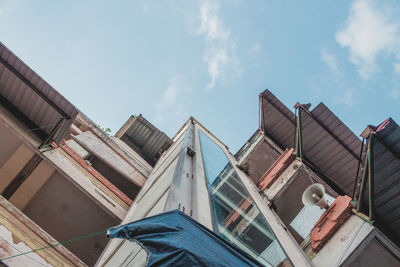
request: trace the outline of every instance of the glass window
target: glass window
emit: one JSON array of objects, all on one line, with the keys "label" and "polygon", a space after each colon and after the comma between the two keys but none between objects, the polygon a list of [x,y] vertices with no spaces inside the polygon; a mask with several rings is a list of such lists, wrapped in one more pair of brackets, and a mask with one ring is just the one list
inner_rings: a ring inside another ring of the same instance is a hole
[{"label": "glass window", "polygon": [[205,172],[211,198],[214,218],[215,231],[225,239],[231,242],[251,255],[267,266],[291,266],[291,264],[278,242],[265,219],[258,208],[222,149],[215,143],[203,132],[199,130],[200,141]]}]

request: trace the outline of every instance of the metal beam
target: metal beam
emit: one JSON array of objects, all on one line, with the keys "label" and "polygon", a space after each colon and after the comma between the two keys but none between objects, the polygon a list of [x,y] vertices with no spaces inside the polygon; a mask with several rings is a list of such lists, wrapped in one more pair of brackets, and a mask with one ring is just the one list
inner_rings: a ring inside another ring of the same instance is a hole
[{"label": "metal beam", "polygon": [[303,147],[302,136],[301,117],[301,109],[297,109],[296,126],[297,131],[296,132],[296,154],[300,161],[303,161]]},{"label": "metal beam", "polygon": [[368,162],[368,182],[369,196],[368,194],[369,200],[369,217],[372,222],[374,218],[375,208],[375,203],[374,198],[375,200],[374,189],[374,168],[373,153],[374,145],[373,147],[375,134],[373,132],[370,136]]},{"label": "metal beam", "polygon": [[13,180],[8,185],[3,191],[2,193],[3,197],[7,199],[7,200],[11,198],[12,196],[18,189],[22,184],[30,175],[36,168],[42,160],[42,159],[38,154],[34,154],[34,155],[23,168]]},{"label": "metal beam", "polygon": [[361,160],[364,147],[365,138],[363,138],[362,141],[361,147],[360,151],[358,164],[357,171],[355,179],[354,187],[353,188],[352,199],[355,200],[356,200],[356,195],[355,197],[357,185],[359,174],[360,169],[361,165]]}]

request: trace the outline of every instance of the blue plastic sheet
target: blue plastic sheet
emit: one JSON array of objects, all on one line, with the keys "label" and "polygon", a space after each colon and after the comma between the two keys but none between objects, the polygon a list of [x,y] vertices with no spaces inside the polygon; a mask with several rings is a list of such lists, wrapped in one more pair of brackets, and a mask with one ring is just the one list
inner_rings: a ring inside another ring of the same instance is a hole
[{"label": "blue plastic sheet", "polygon": [[150,266],[247,266],[265,266],[237,247],[231,244],[190,217],[177,210],[174,210],[114,228],[108,230],[108,235],[112,238],[123,238],[136,241],[148,250],[149,254],[147,265]]}]

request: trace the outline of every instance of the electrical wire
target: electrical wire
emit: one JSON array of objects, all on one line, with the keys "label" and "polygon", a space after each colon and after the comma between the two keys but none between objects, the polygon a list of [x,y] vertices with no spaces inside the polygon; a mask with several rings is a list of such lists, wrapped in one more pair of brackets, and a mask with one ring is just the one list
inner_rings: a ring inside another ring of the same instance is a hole
[{"label": "electrical wire", "polygon": [[41,127],[33,128],[26,130],[26,132],[31,132],[41,129],[43,129],[51,127],[57,125],[59,122],[55,123],[54,123],[46,125]]},{"label": "electrical wire", "polygon": [[[14,249],[21,253],[22,253],[21,251],[12,244],[2,237],[0,236],[1,239],[3,240],[10,246]],[[45,266],[47,266],[42,263],[38,261],[27,255],[25,255],[26,257],[35,262],[39,264],[40,265]]]},{"label": "electrical wire", "polygon": [[100,232],[94,233],[87,235],[75,238],[67,241],[61,242],[51,245],[43,247],[29,251],[18,254],[0,259],[2,261],[6,260],[20,256],[35,252],[46,249],[55,247],[60,245],[64,245],[65,244],[70,243],[81,240],[87,238],[102,234],[107,232],[108,229],[107,229]]},{"label": "electrical wire", "polygon": [[352,238],[346,246],[345,250],[344,251],[339,259],[336,264],[336,266],[340,266],[342,261],[344,257],[348,251],[350,247],[353,243],[355,239],[359,234],[364,225],[368,222],[364,221],[363,222],[362,224],[357,231],[353,236]]},{"label": "electrical wire", "polygon": [[315,182],[312,177],[313,176],[305,165],[304,163],[303,163],[300,168],[303,168],[309,177],[311,181],[311,184],[314,184]]}]

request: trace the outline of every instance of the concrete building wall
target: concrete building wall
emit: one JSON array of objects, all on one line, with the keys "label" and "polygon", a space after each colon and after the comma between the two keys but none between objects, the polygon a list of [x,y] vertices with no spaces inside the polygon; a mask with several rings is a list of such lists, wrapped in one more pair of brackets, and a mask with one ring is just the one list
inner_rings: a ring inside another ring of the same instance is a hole
[{"label": "concrete building wall", "polygon": [[273,185],[283,185],[275,195],[269,195],[272,190],[267,189],[265,193],[270,200],[273,208],[279,217],[288,228],[299,244],[304,240],[291,226],[291,223],[304,207],[302,200],[302,195],[306,188],[315,183],[322,183],[328,195],[336,198],[338,195],[316,175],[301,162],[296,160],[286,169],[286,173],[281,174],[282,178],[277,180]]},{"label": "concrete building wall", "polygon": [[[283,245],[293,263],[299,266],[309,266],[309,261],[275,214],[271,211],[258,193],[253,183],[234,165],[238,164],[235,159],[220,141],[199,124],[195,122],[190,126],[191,121],[189,118],[188,125],[178,137],[174,144],[162,156],[138,196],[122,224],[138,220],[145,217],[157,214],[165,210],[186,208],[186,213],[209,228],[213,229],[211,205],[204,169],[198,131],[200,129],[217,144],[222,148],[234,167],[234,170],[240,174],[240,180],[249,191],[257,206],[261,206],[261,214],[267,219],[275,233]],[[102,256],[97,263],[98,266],[114,266],[123,263],[139,263],[145,255],[143,251],[135,247],[134,242],[113,239],[108,245]],[[143,256],[132,258],[133,254]],[[185,147],[190,145],[190,151]],[[191,196],[186,198],[186,193]],[[246,217],[253,221],[250,217]]]},{"label": "concrete building wall", "polygon": [[131,181],[127,179],[122,175],[106,163],[101,159],[97,157],[92,155],[88,159],[92,167],[96,169],[96,170],[116,187],[126,195],[132,200],[134,200],[138,193],[141,187],[137,185]]},{"label": "concrete building wall", "polygon": [[57,148],[44,152],[43,155],[61,172],[73,182],[77,186],[82,189],[82,193],[89,195],[93,199],[102,207],[121,220],[126,217],[128,206],[104,184],[99,181],[90,173],[80,165],[65,152],[61,148]]},{"label": "concrete building wall", "polygon": [[15,136],[19,136],[22,140],[23,139],[34,147],[38,147],[41,143],[42,141],[39,137],[34,134],[34,130],[33,129],[29,129],[27,126],[11,113],[2,105],[0,105],[0,123],[12,131]]},{"label": "concrete building wall", "polygon": [[335,234],[327,243],[318,253],[311,261],[317,266],[325,266],[329,267],[338,266],[345,261],[345,260],[349,255],[368,235],[373,229],[373,226],[363,220],[357,216],[353,215],[345,222]]},{"label": "concrete building wall", "polygon": [[400,265],[399,255],[396,255],[389,250],[384,245],[378,238],[374,238],[368,242],[368,243],[358,255],[353,259],[349,260],[349,262],[344,263],[343,266],[354,266],[373,267],[377,266],[384,267],[391,267]]},{"label": "concrete building wall", "polygon": [[281,149],[277,150],[276,146],[271,145],[264,137],[251,151],[248,155],[246,159],[240,164],[242,168],[255,184],[257,184],[266,171],[267,171],[278,158],[282,153]]},{"label": "concrete building wall", "polygon": [[46,162],[42,160],[32,173],[27,178],[12,196],[9,201],[15,205],[18,209],[23,210],[29,202],[33,197],[41,188],[54,173],[55,169]]},{"label": "concrete building wall", "polygon": [[87,131],[77,136],[73,136],[73,139],[86,149],[102,160],[106,164],[107,164],[118,172],[128,180],[134,183],[138,186],[142,186],[146,180],[146,177],[136,169],[127,162],[110,147],[99,138],[94,135],[91,131]]},{"label": "concrete building wall", "polygon": [[134,267],[142,267],[146,266],[148,253],[139,245],[135,242],[125,240],[121,244],[119,248],[115,252],[115,253],[104,266],[109,267],[121,266]]},{"label": "concrete building wall", "polygon": [[13,180],[21,171],[29,161],[33,157],[35,153],[31,148],[24,144],[21,144],[8,159],[2,166],[0,169],[0,192],[2,192]]},{"label": "concrete building wall", "polygon": [[[118,219],[106,211],[59,173],[54,173],[52,176],[31,200],[23,211],[24,213],[39,225],[47,232],[58,240],[63,241],[104,230],[119,223]],[[104,234],[64,245],[69,249],[86,263],[90,265],[93,265],[103,250],[108,240]]]},{"label": "concrete building wall", "polygon": [[5,163],[12,155],[22,143],[22,141],[18,138],[15,135],[5,124],[1,123],[0,124],[0,138],[2,145],[1,143],[0,152],[0,169]]},{"label": "concrete building wall", "polygon": [[[0,195],[0,258],[3,259],[7,257],[14,256],[23,252],[37,249],[48,246],[50,244],[55,244],[58,242],[5,199]],[[10,266],[85,266],[85,264],[63,246],[61,245],[56,247],[50,248],[32,253],[11,258],[2,262]]]},{"label": "concrete building wall", "polygon": [[[138,220],[143,218],[161,213],[164,211],[165,204],[168,196],[170,187],[179,156],[182,150],[183,141],[185,137],[183,133],[175,142],[160,158],[135,200],[127,215],[121,224],[123,224]],[[127,262],[133,266],[141,266],[143,259],[147,253],[133,242],[116,239],[111,239],[102,255],[99,259],[96,265],[99,266],[115,266]],[[137,255],[133,259],[133,255]]]}]

